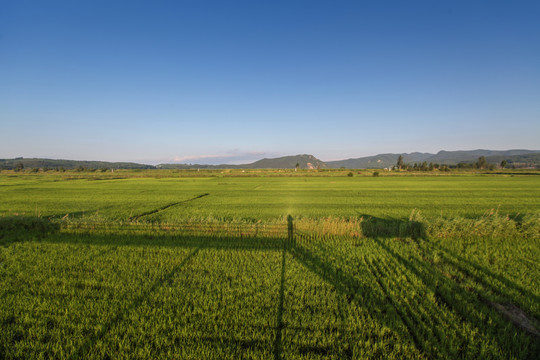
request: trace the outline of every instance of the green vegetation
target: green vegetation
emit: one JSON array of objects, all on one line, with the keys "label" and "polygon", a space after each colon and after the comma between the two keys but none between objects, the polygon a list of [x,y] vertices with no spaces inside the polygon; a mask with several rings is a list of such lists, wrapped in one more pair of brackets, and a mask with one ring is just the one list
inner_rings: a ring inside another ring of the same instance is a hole
[{"label": "green vegetation", "polygon": [[155,170],[107,173],[0,173],[0,358],[94,358],[273,359],[448,358],[536,359],[540,351],[540,177],[501,175],[420,176],[410,172],[374,175],[371,170],[350,178],[347,171],[231,172]]},{"label": "green vegetation", "polygon": [[479,158],[483,158],[482,166],[486,168],[490,165],[494,166],[500,164],[502,160],[506,160],[511,167],[518,168],[540,168],[540,151],[528,150],[511,150],[503,151],[481,150],[474,150],[470,151],[441,151],[436,154],[415,152],[407,154],[382,154],[360,158],[335,161],[331,161],[324,163],[330,168],[380,168],[380,169],[396,167],[398,169],[415,166],[421,167],[423,163],[436,165],[437,168],[450,167],[455,167],[460,164],[459,168],[476,167]]},{"label": "green vegetation", "polygon": [[[465,169],[470,168],[494,170],[498,165],[503,169],[507,165],[513,169],[540,169],[540,150],[512,150],[502,151],[480,150],[471,151],[441,151],[436,154],[414,152],[407,154],[382,154],[360,158],[324,162],[311,155],[306,154],[273,158],[265,158],[251,163],[238,165],[224,164],[219,165],[197,164],[161,164],[157,166],[125,162],[115,162],[64,160],[29,158],[0,159],[0,169],[21,171],[25,168],[41,169],[45,172],[54,168],[57,172],[61,169],[76,170],[80,172],[101,170],[101,171],[125,169],[134,170],[152,169],[175,170],[202,170],[261,169],[388,169],[394,168],[398,170],[404,169],[428,171],[438,170],[447,171],[451,168]],[[506,165],[501,165],[504,160]]]},{"label": "green vegetation", "polygon": [[0,176],[0,216],[20,215],[61,218],[68,214],[70,219],[93,216],[112,221],[123,220],[159,208],[191,199],[202,194],[210,194],[203,198],[173,206],[138,221],[180,223],[190,220],[203,222],[209,219],[252,221],[276,221],[290,214],[296,218],[323,218],[330,217],[354,218],[369,216],[384,218],[407,219],[413,209],[419,209],[424,216],[450,218],[460,217],[477,218],[492,209],[498,209],[501,214],[517,215],[540,212],[539,186],[540,176],[480,176],[466,173],[462,175],[418,176],[414,173],[380,172],[379,177],[373,177],[373,172],[369,170],[350,178],[347,171],[327,170],[319,172],[289,171],[242,172],[194,171],[185,173],[165,170],[144,172],[84,173],[53,173],[17,176],[6,175]]},{"label": "green vegetation", "polygon": [[21,171],[25,168],[34,168],[47,170],[54,169],[58,171],[60,168],[65,169],[80,169],[84,170],[109,168],[120,169],[151,169],[155,166],[126,162],[118,162],[88,161],[66,160],[47,159],[35,158],[24,158],[9,159],[0,159],[0,168],[11,169]]}]

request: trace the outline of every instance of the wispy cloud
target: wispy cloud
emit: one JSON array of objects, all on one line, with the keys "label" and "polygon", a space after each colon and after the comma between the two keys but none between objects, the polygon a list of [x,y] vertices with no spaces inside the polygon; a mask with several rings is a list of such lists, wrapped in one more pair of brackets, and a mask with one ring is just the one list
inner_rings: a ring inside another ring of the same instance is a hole
[{"label": "wispy cloud", "polygon": [[234,150],[232,151],[226,152],[219,154],[203,154],[175,156],[171,161],[175,163],[189,163],[212,164],[222,164],[226,163],[231,164],[240,164],[255,161],[265,157],[274,156],[278,155],[265,152],[258,152],[254,151],[250,152],[245,152]]},{"label": "wispy cloud", "polygon": [[197,160],[212,159],[220,158],[220,159],[224,158],[228,158],[235,157],[235,155],[222,155],[215,154],[211,155],[198,155],[180,156],[176,156],[173,158],[173,162],[181,162]]}]

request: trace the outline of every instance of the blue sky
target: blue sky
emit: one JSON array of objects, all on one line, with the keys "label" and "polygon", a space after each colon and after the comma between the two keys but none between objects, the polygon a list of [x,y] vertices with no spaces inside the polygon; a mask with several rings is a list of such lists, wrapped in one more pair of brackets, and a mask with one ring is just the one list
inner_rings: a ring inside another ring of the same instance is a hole
[{"label": "blue sky", "polygon": [[9,0],[0,2],[0,158],[39,157],[135,162],[242,163],[268,157],[309,153],[325,161],[393,152],[515,148],[540,149],[540,1],[531,1],[233,1],[37,1]]}]

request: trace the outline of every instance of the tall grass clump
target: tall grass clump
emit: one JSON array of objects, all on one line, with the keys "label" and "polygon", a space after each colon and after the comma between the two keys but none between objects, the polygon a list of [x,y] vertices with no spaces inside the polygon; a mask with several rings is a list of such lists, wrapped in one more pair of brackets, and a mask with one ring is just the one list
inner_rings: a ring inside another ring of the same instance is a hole
[{"label": "tall grass clump", "polygon": [[512,238],[516,237],[528,239],[540,239],[540,215],[536,214],[529,214],[520,218],[513,218],[507,215],[502,215],[493,210],[486,213],[479,218],[472,218],[474,219],[460,217],[447,219],[441,218],[431,219],[428,221],[421,221],[428,237],[439,238],[453,238],[457,237],[462,238]]},{"label": "tall grass clump", "polygon": [[540,239],[540,214],[531,214],[514,218],[507,215],[502,215],[495,211],[489,211],[479,218],[472,218],[456,217],[452,218],[432,217],[425,217],[415,208],[408,219],[398,219],[392,218],[388,219],[375,217],[341,218],[329,217],[320,219],[302,218],[295,220],[295,229],[301,233],[316,234],[320,236],[347,236],[355,238],[411,238],[415,239],[422,238],[462,238],[466,239],[485,238],[509,238]]}]

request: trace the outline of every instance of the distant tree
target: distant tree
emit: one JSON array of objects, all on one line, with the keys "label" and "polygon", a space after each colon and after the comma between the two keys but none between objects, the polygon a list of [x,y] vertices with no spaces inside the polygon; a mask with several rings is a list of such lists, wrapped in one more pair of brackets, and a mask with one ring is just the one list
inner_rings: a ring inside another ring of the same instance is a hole
[{"label": "distant tree", "polygon": [[428,169],[428,165],[426,161],[424,161],[421,166],[422,167],[420,167],[422,171],[427,171]]},{"label": "distant tree", "polygon": [[380,171],[374,171],[373,174],[374,177],[378,177],[380,173],[378,172]]},{"label": "distant tree", "polygon": [[507,162],[506,160],[502,160],[500,164],[501,168],[503,168],[503,169],[507,166]]},{"label": "distant tree", "polygon": [[485,157],[484,156],[480,156],[478,159],[477,164],[477,168],[481,169],[485,169],[487,166],[488,165]]},{"label": "distant tree", "polygon": [[430,162],[428,167],[429,169],[429,171],[433,171],[434,169],[434,164],[431,162]]},{"label": "distant tree", "polygon": [[469,163],[459,162],[456,167],[459,169],[466,169],[475,168],[477,167],[477,163]]},{"label": "distant tree", "polygon": [[300,165],[299,163],[296,163],[295,167],[295,171],[297,171],[299,169]]},{"label": "distant tree", "polygon": [[403,157],[401,154],[398,158],[397,164],[397,168],[400,170],[402,169],[403,165]]},{"label": "distant tree", "polygon": [[24,166],[22,162],[18,162],[16,167],[15,170],[16,171],[18,172],[23,170],[24,168]]},{"label": "distant tree", "polygon": [[353,173],[351,172],[350,172],[346,175],[349,177],[353,177]]},{"label": "distant tree", "polygon": [[489,170],[491,171],[495,170],[495,165],[494,164],[490,164],[488,167]]}]

